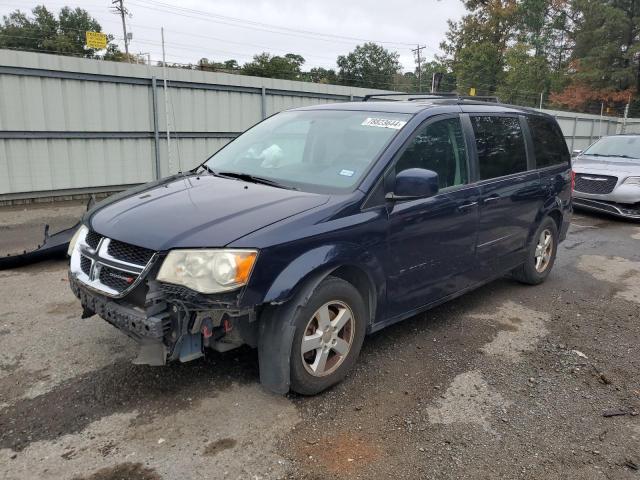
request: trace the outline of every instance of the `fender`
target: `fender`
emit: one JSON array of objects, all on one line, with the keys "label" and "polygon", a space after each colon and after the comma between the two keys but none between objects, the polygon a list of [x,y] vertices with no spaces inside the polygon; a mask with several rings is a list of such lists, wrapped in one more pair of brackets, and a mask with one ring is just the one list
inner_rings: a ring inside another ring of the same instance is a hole
[{"label": "fender", "polygon": [[360,245],[344,242],[340,242],[317,247],[304,253],[291,262],[275,279],[263,299],[264,304],[279,304],[287,301],[294,296],[300,286],[315,282],[314,288],[326,276],[332,271],[342,266],[353,266],[359,268],[365,272],[376,287],[378,303],[386,292],[386,278],[380,264],[374,256]]},{"label": "fender", "polygon": [[259,323],[258,351],[261,383],[267,389],[278,394],[284,394],[289,391],[290,379],[290,359],[295,327],[292,322],[298,309],[305,305],[320,282],[335,269],[345,265],[355,266],[365,271],[375,285],[382,287],[376,289],[378,297],[374,300],[380,302],[380,295],[385,295],[385,281],[381,268],[372,256],[354,244],[341,243],[317,247],[298,257],[287,266],[274,281],[264,299],[266,306]]}]

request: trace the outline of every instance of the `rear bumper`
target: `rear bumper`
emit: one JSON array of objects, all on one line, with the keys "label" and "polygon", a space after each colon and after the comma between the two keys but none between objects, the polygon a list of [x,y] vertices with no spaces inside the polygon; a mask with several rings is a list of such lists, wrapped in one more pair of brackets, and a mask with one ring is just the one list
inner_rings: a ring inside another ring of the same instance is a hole
[{"label": "rear bumper", "polygon": [[640,204],[631,205],[618,203],[611,201],[595,200],[586,198],[574,197],[573,202],[575,207],[609,214],[623,218],[640,220]]}]

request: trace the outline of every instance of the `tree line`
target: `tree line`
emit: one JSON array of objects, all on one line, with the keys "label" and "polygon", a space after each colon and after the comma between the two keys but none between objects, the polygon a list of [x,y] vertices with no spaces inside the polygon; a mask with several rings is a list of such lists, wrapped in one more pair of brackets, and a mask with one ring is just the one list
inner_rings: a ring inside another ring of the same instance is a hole
[{"label": "tree line", "polygon": [[[433,76],[437,78],[438,91],[455,91],[466,94],[474,90],[477,95],[495,95],[507,103],[536,106],[541,102],[547,105],[597,113],[604,108],[618,112],[630,103],[630,115],[640,116],[640,0],[464,0],[466,14],[458,21],[449,21],[448,30],[440,46],[442,54],[405,72],[399,60],[399,54],[374,43],[365,43],[336,59],[336,68],[317,67],[305,69],[305,57],[294,53],[275,55],[265,52],[254,55],[252,60],[241,65],[234,59],[217,61],[205,58],[189,64],[172,63],[167,66],[284,79],[405,91],[429,91]],[[29,15],[17,10],[4,17],[0,29],[0,48],[12,48],[96,58],[99,53],[84,46],[84,31],[102,31],[100,24],[81,8],[63,7],[57,16],[42,6],[37,6]],[[144,59],[134,55],[126,56],[109,36],[108,48],[101,57],[108,60],[144,63]]]},{"label": "tree line", "polygon": [[498,95],[503,101],[536,105],[540,94],[547,97],[551,104],[578,110],[599,112],[602,106],[619,109],[629,103],[633,114],[640,113],[640,0],[464,0],[467,13],[459,22],[449,22],[449,29],[441,45],[444,55],[439,59],[444,70],[452,76],[459,91],[474,87],[481,93]]}]

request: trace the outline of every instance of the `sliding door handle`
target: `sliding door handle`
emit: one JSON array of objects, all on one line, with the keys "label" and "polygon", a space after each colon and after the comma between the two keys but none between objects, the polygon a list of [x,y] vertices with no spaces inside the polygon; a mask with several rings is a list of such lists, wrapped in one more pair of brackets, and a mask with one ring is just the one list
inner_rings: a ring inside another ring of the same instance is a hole
[{"label": "sliding door handle", "polygon": [[478,202],[465,202],[457,207],[458,211],[463,212],[464,212],[478,205]]},{"label": "sliding door handle", "polygon": [[492,195],[487,197],[486,196],[483,200],[483,203],[486,204],[494,202],[499,200],[502,198],[498,195]]}]

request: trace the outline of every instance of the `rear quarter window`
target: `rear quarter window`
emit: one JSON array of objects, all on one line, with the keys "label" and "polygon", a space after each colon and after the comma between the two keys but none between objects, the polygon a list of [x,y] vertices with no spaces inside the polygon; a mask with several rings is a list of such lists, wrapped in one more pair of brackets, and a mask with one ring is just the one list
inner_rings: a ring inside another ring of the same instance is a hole
[{"label": "rear quarter window", "polygon": [[558,125],[550,119],[532,116],[527,118],[532,138],[537,168],[542,168],[550,166],[569,163],[570,155],[563,135]]}]

